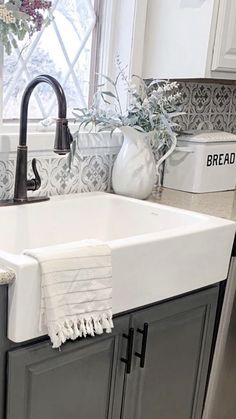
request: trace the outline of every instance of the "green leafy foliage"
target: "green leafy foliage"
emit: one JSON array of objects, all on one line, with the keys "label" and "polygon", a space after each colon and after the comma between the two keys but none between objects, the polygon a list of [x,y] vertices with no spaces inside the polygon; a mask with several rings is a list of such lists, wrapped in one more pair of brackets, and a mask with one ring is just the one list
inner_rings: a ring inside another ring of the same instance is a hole
[{"label": "green leafy foliage", "polygon": [[[80,123],[80,129],[89,127],[99,132],[104,131],[109,131],[112,133],[117,128],[124,126],[129,126],[141,132],[153,132],[153,142],[152,147],[156,155],[170,155],[176,146],[176,136],[175,131],[178,126],[174,119],[183,113],[179,112],[182,97],[179,88],[178,83],[165,80],[153,80],[149,83],[137,76],[133,76],[130,81],[126,75],[126,67],[122,68],[122,64],[118,56],[117,61],[118,74],[115,80],[105,75],[101,76],[104,82],[100,85],[94,97],[92,106],[88,108],[80,108],[74,109],[75,120]],[[128,96],[128,105],[126,109],[122,111],[121,100],[119,94],[118,87],[119,83],[124,83]],[[106,87],[104,91],[104,85],[110,86],[110,90]],[[164,160],[160,158],[160,163]]]}]

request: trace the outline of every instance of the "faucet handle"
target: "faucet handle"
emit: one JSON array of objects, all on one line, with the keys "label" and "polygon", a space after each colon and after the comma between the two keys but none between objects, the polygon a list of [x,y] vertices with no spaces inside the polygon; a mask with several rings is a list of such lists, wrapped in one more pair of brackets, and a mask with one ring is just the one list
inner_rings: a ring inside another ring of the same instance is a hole
[{"label": "faucet handle", "polygon": [[35,176],[35,178],[28,180],[27,181],[27,190],[35,191],[39,189],[41,185],[41,179],[37,169],[37,162],[35,158],[32,161],[32,169]]}]

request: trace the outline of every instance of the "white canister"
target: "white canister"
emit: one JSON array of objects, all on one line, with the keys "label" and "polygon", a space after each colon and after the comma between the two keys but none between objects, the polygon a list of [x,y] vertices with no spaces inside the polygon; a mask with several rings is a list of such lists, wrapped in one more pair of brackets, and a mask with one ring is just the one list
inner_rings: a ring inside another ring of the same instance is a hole
[{"label": "white canister", "polygon": [[229,190],[234,190],[236,182],[236,135],[226,132],[209,130],[207,131],[194,131],[179,137],[178,142],[178,147],[166,162],[164,174],[163,186],[183,191],[198,193]]}]

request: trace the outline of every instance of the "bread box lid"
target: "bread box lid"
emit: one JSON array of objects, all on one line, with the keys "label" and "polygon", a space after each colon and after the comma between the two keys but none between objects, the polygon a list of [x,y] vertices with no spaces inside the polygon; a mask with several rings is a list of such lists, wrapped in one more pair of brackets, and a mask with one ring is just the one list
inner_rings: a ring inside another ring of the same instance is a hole
[{"label": "bread box lid", "polygon": [[229,142],[236,142],[236,135],[228,132],[213,130],[194,130],[192,131],[187,131],[182,135],[178,136],[178,140],[191,142],[198,143],[208,143]]}]

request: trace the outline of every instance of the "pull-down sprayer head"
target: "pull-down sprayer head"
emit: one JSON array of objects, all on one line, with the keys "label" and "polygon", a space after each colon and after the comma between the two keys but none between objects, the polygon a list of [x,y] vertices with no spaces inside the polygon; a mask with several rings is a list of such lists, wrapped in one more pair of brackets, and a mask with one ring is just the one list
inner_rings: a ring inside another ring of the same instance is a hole
[{"label": "pull-down sprayer head", "polygon": [[56,79],[51,76],[47,75],[39,75],[30,82],[26,88],[23,95],[21,104],[20,123],[20,133],[19,146],[26,146],[27,134],[27,126],[28,110],[29,100],[34,89],[37,85],[43,82],[49,84],[53,89],[57,97],[58,105],[58,118],[56,122],[56,133],[54,147],[54,152],[58,154],[63,155],[70,151],[70,145],[72,141],[72,137],[68,127],[68,122],[66,118],[67,111],[67,107],[65,95],[63,90],[60,84]]}]

